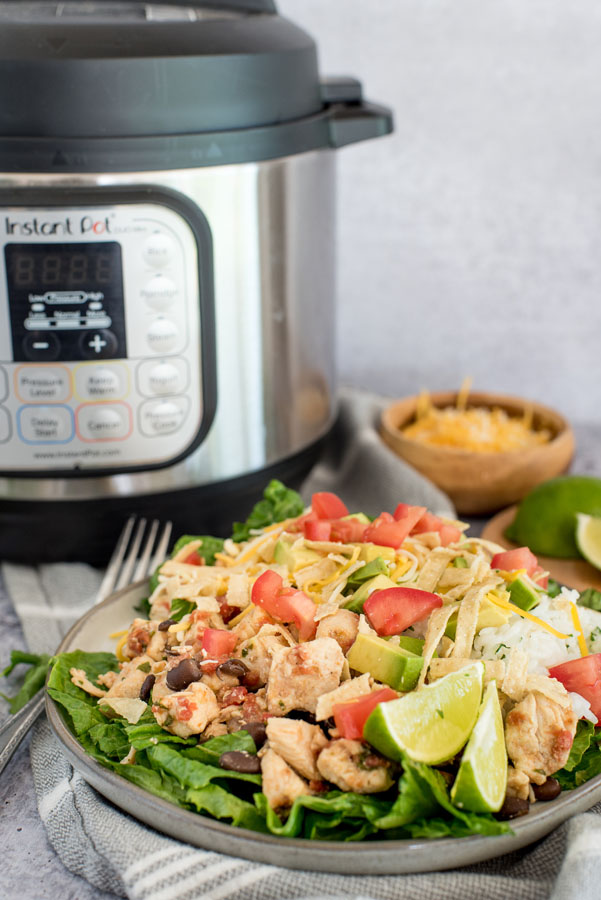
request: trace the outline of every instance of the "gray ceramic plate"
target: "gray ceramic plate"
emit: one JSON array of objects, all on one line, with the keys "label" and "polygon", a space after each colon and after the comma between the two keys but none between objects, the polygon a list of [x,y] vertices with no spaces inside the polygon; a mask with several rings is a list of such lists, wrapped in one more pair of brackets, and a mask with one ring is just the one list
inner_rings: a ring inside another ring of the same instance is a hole
[{"label": "gray ceramic plate", "polygon": [[[601,775],[550,803],[536,803],[529,814],[512,822],[514,835],[431,840],[371,841],[363,843],[321,842],[262,835],[224,824],[180,808],[154,796],[104,768],[86,754],[65,725],[58,707],[47,696],[46,703],[49,722],[71,763],[94,788],[123,810],[159,831],[193,845],[259,862],[299,869],[347,874],[402,874],[455,868],[499,856],[526,846],[544,836],[570,816],[588,809],[601,799]],[[108,635],[128,627],[135,615],[133,607],[148,593],[145,581],[116,593],[82,617],[68,633],[58,649],[61,653],[78,649],[86,651],[114,651],[115,642]]]}]

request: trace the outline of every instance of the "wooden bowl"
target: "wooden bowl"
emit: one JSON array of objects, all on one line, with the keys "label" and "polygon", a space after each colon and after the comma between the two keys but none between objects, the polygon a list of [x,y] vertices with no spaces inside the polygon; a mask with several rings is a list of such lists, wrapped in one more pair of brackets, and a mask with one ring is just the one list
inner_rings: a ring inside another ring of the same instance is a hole
[{"label": "wooden bowl", "polygon": [[[512,416],[521,416],[527,407],[532,408],[534,429],[548,429],[552,437],[548,443],[506,452],[482,453],[449,447],[431,446],[407,438],[400,430],[415,418],[418,396],[411,396],[394,403],[383,412],[381,420],[381,435],[385,443],[398,455],[448,494],[460,514],[475,515],[493,512],[520,500],[539,483],[559,475],[568,468],[574,452],[574,437],[570,426],[557,411],[520,398],[483,392],[469,394],[468,406],[499,407]],[[439,392],[431,395],[431,403],[437,407],[447,407],[456,405],[457,392]]]}]

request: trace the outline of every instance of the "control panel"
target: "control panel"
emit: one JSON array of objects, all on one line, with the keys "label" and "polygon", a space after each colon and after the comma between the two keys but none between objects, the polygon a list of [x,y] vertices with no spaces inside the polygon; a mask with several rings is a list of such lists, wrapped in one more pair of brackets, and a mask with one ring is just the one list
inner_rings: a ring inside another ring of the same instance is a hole
[{"label": "control panel", "polygon": [[121,202],[110,205],[36,208],[11,206],[0,209],[0,474],[85,473],[153,468],[182,457],[198,442],[204,415],[201,296],[202,266],[212,262],[203,258],[194,228],[181,212],[162,203]]}]

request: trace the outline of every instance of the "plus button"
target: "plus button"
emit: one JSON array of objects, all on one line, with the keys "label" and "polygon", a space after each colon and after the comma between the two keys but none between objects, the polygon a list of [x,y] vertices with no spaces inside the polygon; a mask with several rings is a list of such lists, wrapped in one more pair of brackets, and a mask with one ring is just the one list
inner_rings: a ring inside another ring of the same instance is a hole
[{"label": "plus button", "polygon": [[83,358],[91,359],[114,358],[118,348],[118,341],[114,333],[105,329],[92,332],[85,332],[81,335],[79,346]]},{"label": "plus button", "polygon": [[96,334],[92,340],[88,344],[89,347],[93,349],[96,354],[100,353],[103,348],[107,346],[107,342],[101,338],[100,334]]}]

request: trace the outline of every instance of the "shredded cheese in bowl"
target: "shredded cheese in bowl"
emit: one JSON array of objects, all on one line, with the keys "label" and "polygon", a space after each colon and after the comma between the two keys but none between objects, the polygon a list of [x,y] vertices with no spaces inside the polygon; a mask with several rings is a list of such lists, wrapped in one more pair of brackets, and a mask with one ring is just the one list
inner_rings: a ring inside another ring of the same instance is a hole
[{"label": "shredded cheese in bowl", "polygon": [[547,429],[536,429],[533,425],[532,407],[527,407],[521,417],[512,417],[502,408],[471,407],[467,405],[470,383],[467,379],[458,394],[456,405],[452,407],[438,408],[432,405],[429,393],[425,390],[421,393],[417,406],[416,419],[402,429],[404,436],[419,443],[457,448],[482,453],[492,453],[516,450],[548,443],[552,435]]}]

